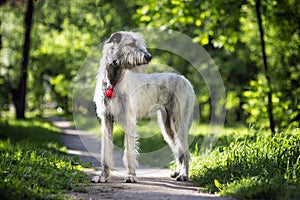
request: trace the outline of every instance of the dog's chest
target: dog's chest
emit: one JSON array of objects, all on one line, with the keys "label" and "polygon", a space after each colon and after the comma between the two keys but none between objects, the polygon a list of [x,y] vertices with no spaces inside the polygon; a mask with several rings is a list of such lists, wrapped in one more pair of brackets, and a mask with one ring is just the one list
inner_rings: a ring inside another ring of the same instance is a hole
[{"label": "dog's chest", "polygon": [[113,118],[118,118],[125,115],[128,109],[126,104],[127,100],[127,98],[120,96],[116,91],[113,98],[106,98],[106,108],[109,112],[110,113],[115,117]]}]

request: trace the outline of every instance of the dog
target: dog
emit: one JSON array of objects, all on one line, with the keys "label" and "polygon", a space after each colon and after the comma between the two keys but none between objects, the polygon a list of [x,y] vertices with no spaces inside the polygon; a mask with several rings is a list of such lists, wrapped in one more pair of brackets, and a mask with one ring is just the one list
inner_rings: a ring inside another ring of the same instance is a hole
[{"label": "dog", "polygon": [[128,183],[137,182],[136,169],[138,165],[137,160],[137,141],[138,137],[136,129],[137,120],[145,117],[154,112],[157,113],[158,122],[165,140],[170,147],[174,155],[177,166],[176,171],[170,175],[178,181],[187,181],[188,179],[190,154],[188,148],[188,134],[193,118],[193,114],[195,103],[195,93],[192,86],[189,81],[182,76],[174,73],[161,73],[145,74],[145,68],[152,58],[151,54],[147,50],[145,42],[138,33],[121,31],[112,34],[104,44],[102,55],[96,77],[96,85],[94,97],[94,101],[96,105],[96,112],[101,121],[102,132],[101,139],[101,153],[102,171],[101,175],[93,178],[92,182],[107,182],[110,178],[110,171],[113,167],[113,143],[112,139],[113,126],[115,122],[121,125],[125,131],[124,144],[125,147],[123,160],[127,173],[124,180]]}]

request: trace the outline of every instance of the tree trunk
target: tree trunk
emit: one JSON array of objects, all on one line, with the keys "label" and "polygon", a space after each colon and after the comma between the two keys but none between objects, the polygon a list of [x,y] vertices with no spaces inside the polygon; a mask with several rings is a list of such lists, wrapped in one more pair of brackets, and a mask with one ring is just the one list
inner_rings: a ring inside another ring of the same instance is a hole
[{"label": "tree trunk", "polygon": [[[0,32],[0,52],[2,49],[2,34]],[[0,18],[0,27],[2,30],[2,22]]]},{"label": "tree trunk", "polygon": [[261,5],[261,1],[260,0],[256,0],[256,5],[255,3],[256,8],[256,12],[258,23],[259,28],[261,45],[262,59],[262,66],[266,80],[267,88],[268,88],[266,92],[267,92],[267,96],[268,100],[267,109],[270,126],[270,127],[272,134],[275,134],[275,126],[273,114],[272,92],[272,90],[270,81],[270,77],[268,73],[267,59],[265,51],[264,28],[263,30],[262,21],[262,16],[260,10]]},{"label": "tree trunk", "polygon": [[24,39],[22,56],[21,69],[21,74],[19,83],[17,88],[12,91],[14,105],[16,110],[16,118],[19,119],[25,119],[26,96],[27,80],[28,72],[27,74],[27,69],[29,57],[30,45],[30,37],[32,25],[32,21],[34,9],[33,0],[28,0],[27,3],[27,9],[26,11],[24,24],[25,28],[25,35]]}]

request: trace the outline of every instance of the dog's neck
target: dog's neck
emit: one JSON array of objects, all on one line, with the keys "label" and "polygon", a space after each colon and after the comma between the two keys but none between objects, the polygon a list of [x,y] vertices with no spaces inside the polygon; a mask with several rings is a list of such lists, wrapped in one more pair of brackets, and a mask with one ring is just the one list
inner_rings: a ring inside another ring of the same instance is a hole
[{"label": "dog's neck", "polygon": [[124,69],[120,66],[115,66],[117,65],[110,64],[109,66],[108,64],[106,68],[108,73],[108,78],[111,85],[115,86],[120,80],[121,79],[122,79]]}]

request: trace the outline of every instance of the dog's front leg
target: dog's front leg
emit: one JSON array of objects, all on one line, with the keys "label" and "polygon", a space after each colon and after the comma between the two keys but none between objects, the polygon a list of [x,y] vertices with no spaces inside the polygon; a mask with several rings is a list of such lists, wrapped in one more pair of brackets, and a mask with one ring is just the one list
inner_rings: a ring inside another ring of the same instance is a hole
[{"label": "dog's front leg", "polygon": [[103,117],[101,119],[102,132],[101,141],[101,155],[102,171],[101,175],[98,179],[98,181],[93,181],[96,182],[107,182],[109,179],[110,174],[110,170],[113,166],[114,165],[113,158],[113,143],[112,139],[113,133],[113,125],[114,121],[113,120],[113,116],[108,113],[105,113]]},{"label": "dog's front leg", "polygon": [[137,153],[138,155],[137,146],[137,134],[135,124],[130,124],[125,127],[125,131],[124,144],[125,147],[123,160],[124,162],[125,167],[127,171],[127,175],[125,177],[125,181],[128,183],[133,183],[137,182],[136,172],[135,172],[137,165],[138,167],[137,158]]}]

